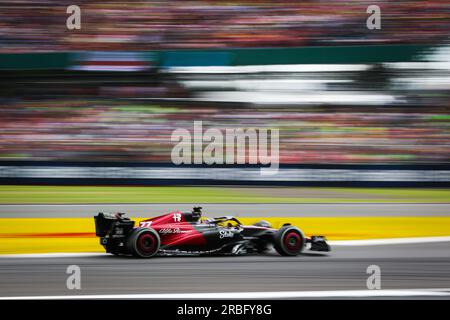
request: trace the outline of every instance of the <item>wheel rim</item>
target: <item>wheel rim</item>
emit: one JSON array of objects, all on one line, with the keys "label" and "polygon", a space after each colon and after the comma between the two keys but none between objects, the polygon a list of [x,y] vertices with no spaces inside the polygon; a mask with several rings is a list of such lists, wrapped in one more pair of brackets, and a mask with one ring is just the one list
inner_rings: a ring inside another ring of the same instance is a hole
[{"label": "wheel rim", "polygon": [[157,242],[155,236],[151,234],[146,233],[139,236],[137,243],[137,247],[138,251],[144,255],[152,255],[155,251],[157,244]]},{"label": "wheel rim", "polygon": [[300,236],[297,232],[288,232],[284,238],[283,242],[286,249],[289,253],[298,253],[300,250],[302,246],[302,240]]}]

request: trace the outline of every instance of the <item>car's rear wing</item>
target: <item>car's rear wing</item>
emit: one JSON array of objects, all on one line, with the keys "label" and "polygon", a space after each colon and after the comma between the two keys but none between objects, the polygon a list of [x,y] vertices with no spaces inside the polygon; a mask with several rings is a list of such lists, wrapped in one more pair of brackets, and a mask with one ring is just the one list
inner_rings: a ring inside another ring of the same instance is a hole
[{"label": "car's rear wing", "polygon": [[96,231],[96,236],[100,237],[104,237],[108,235],[117,236],[124,236],[128,234],[134,227],[136,221],[133,221],[128,218],[123,217],[124,213],[118,213],[114,214],[104,213],[100,212],[97,216],[94,216]]}]

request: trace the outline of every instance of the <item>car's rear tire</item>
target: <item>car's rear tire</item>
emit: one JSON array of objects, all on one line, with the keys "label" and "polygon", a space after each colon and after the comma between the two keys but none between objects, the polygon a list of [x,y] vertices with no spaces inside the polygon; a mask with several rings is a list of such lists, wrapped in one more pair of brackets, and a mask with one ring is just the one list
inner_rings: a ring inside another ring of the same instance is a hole
[{"label": "car's rear tire", "polygon": [[300,229],[296,227],[292,226],[285,226],[280,228],[276,234],[274,238],[274,248],[280,255],[285,256],[295,256],[299,254],[303,251],[305,244],[305,237]]},{"label": "car's rear tire", "polygon": [[157,254],[160,247],[160,238],[158,234],[154,229],[148,228],[135,228],[132,232],[126,242],[127,250],[133,255],[137,257],[146,258],[150,258]]}]

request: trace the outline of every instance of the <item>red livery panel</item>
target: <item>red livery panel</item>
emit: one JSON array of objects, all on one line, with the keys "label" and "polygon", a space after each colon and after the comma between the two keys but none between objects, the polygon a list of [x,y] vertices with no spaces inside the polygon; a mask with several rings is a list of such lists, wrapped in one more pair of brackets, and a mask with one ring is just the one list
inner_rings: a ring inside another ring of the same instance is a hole
[{"label": "red livery panel", "polygon": [[206,244],[206,240],[201,233],[197,231],[191,223],[187,222],[183,213],[179,211],[175,211],[168,214],[161,216],[144,220],[140,222],[140,227],[148,228],[150,227],[156,231],[157,231],[161,239],[161,245],[168,247],[182,245],[190,246],[193,245],[202,245]]}]

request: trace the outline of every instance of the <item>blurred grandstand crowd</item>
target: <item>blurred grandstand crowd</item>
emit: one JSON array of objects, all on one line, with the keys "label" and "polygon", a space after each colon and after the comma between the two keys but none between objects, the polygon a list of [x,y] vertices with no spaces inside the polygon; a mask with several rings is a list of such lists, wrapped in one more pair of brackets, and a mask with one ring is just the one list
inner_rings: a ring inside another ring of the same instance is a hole
[{"label": "blurred grandstand crowd", "polygon": [[[280,163],[285,164],[396,164],[448,163],[450,159],[450,116],[446,107],[438,106],[432,107],[420,105],[407,108],[400,106],[385,106],[381,107],[365,106],[353,107],[328,105],[311,107],[307,105],[283,106],[265,106],[237,103],[190,102],[181,100],[172,102],[158,99],[154,101],[105,98],[100,95],[94,97],[66,97],[16,100],[1,104],[0,113],[0,159],[4,161],[26,160],[124,162],[171,162],[170,153],[176,143],[170,141],[173,130],[181,127],[192,131],[194,121],[203,121],[204,130],[211,127],[222,129],[229,128],[280,128]],[[93,94],[88,89],[79,91]]]},{"label": "blurred grandstand crowd", "polygon": [[[326,65],[314,72],[297,72],[293,66],[274,72],[255,70],[208,73],[150,69],[118,72],[68,68],[64,70],[2,70],[0,77],[0,161],[17,161],[28,160],[168,163],[174,143],[170,140],[173,130],[180,128],[192,129],[194,121],[203,121],[204,128],[280,128],[280,163],[285,164],[394,164],[450,163],[450,50],[447,46],[438,56],[437,64],[408,66],[372,65],[350,66],[353,71],[331,72]],[[88,50],[117,51],[119,60],[132,50],[199,48],[250,47],[353,44],[358,43],[434,43],[448,38],[450,27],[450,6],[448,1],[245,1],[77,1],[82,10],[82,32],[66,30],[66,9],[73,1],[9,0],[0,2],[0,53]],[[371,33],[366,27],[367,5],[378,4],[382,9],[382,29]]]},{"label": "blurred grandstand crowd", "polygon": [[[0,3],[0,53],[84,50],[144,50],[166,48],[204,48],[324,45],[366,43],[427,43],[447,38],[450,27],[450,5],[444,0],[414,1],[410,0],[350,1],[331,0],[275,1],[260,0],[170,1],[141,0],[137,1],[92,1],[82,0],[75,2],[67,0],[5,0]],[[66,27],[66,7],[75,4],[79,5],[82,11],[82,31],[69,31]],[[382,12],[382,29],[374,32],[366,28],[367,6],[380,5]]]}]

